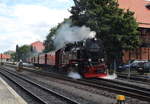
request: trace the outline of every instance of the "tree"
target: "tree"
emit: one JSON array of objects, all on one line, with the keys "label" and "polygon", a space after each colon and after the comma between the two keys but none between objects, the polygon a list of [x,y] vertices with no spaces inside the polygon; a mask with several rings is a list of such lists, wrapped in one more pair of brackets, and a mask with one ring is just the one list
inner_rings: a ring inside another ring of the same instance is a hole
[{"label": "tree", "polygon": [[21,60],[20,59],[24,61],[26,61],[26,58],[30,56],[31,50],[31,46],[25,45],[24,45],[20,47],[17,45],[16,48],[16,53],[12,54],[15,55],[16,62],[17,61]]},{"label": "tree", "polygon": [[95,31],[97,33],[96,37],[101,39],[102,40],[104,45],[107,58],[107,61],[108,59],[111,64],[114,59],[120,60],[122,56],[122,50],[127,49],[133,49],[138,47],[139,45],[138,30],[137,32],[138,25],[133,15],[134,15],[134,13],[128,10],[126,11],[122,9],[118,8],[118,3],[114,0],[74,0],[75,4],[75,6],[73,6],[70,12],[72,13],[72,16],[70,17],[72,20],[74,25],[76,25],[80,26],[85,25],[91,28],[91,30]]},{"label": "tree", "polygon": [[31,46],[25,45],[24,45],[20,47],[19,50],[20,54],[20,58],[24,61],[26,61],[26,58],[29,57],[31,50]]},{"label": "tree", "polygon": [[16,52],[9,54],[11,55],[11,59],[14,61],[18,61],[16,59]]},{"label": "tree", "polygon": [[51,27],[49,34],[47,36],[45,42],[44,40],[44,45],[45,47],[44,52],[48,52],[54,50],[55,48],[53,38],[54,40],[54,35],[56,34],[57,28],[58,27],[53,27],[52,29]]}]

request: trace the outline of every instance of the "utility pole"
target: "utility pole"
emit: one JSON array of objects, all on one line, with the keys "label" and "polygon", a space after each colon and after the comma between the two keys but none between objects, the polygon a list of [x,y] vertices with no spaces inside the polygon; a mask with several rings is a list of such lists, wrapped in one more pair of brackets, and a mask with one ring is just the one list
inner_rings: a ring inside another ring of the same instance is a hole
[{"label": "utility pole", "polygon": [[128,79],[130,79],[131,75],[131,62],[129,60],[129,64],[128,75]]}]

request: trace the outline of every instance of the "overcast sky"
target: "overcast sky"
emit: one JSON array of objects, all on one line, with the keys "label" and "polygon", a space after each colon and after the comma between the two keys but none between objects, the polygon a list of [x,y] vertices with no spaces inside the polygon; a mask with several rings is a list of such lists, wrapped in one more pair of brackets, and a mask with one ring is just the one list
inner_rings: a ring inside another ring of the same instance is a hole
[{"label": "overcast sky", "polygon": [[29,44],[33,42],[38,40],[43,41],[48,33],[50,28],[56,25],[64,20],[64,18],[68,18],[71,14],[68,11],[73,4],[73,0],[0,0],[0,53],[9,50],[14,50],[17,43],[20,47],[20,45]]}]

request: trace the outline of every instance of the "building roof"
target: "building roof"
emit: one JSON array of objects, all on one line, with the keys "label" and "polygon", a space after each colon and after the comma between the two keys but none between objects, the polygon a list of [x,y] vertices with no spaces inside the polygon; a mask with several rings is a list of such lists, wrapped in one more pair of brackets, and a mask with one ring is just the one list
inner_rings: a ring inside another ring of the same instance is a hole
[{"label": "building roof", "polygon": [[4,54],[0,54],[0,60],[1,58],[4,59],[10,59],[12,57],[10,55]]},{"label": "building roof", "polygon": [[149,10],[146,6],[150,4],[150,1],[146,0],[118,0],[119,7],[125,9],[130,9],[128,10],[132,11],[136,13],[134,15],[136,19],[139,24],[139,27],[150,28],[150,8]]},{"label": "building roof", "polygon": [[40,52],[42,52],[44,49],[45,48],[42,42],[38,41],[34,42],[31,44],[31,45],[35,51]]}]

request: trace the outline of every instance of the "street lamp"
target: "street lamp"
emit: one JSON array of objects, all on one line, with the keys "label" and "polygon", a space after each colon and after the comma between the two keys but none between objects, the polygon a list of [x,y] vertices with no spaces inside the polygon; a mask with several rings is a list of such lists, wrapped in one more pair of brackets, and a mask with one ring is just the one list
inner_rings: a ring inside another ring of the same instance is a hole
[{"label": "street lamp", "polygon": [[117,65],[116,64],[116,60],[114,58],[114,73],[116,73]]}]

